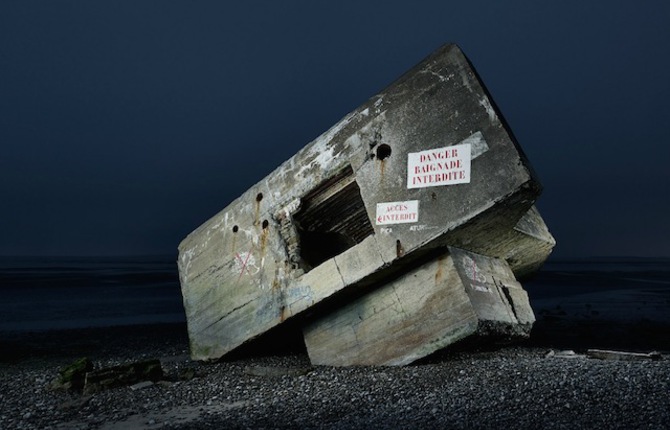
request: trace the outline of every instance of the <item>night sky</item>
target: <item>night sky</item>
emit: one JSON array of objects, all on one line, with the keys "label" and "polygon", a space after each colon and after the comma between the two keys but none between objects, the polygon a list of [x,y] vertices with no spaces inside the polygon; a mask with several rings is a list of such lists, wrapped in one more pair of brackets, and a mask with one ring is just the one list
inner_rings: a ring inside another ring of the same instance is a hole
[{"label": "night sky", "polygon": [[590,2],[485,1],[377,2],[343,1],[324,3],[309,1],[226,2],[218,1],[43,1],[1,1],[0,11],[0,255],[117,255],[172,254],[185,236],[292,155],[444,43],[456,42],[471,60],[537,172],[545,190],[537,204],[557,242],[554,258],[601,256],[670,257],[670,4],[667,0]]}]

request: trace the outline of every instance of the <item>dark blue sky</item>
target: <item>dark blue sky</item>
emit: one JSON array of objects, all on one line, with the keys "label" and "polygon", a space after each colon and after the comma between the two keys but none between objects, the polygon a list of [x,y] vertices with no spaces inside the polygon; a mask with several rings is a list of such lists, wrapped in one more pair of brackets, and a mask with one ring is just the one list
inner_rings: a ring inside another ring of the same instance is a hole
[{"label": "dark blue sky", "polygon": [[2,1],[0,9],[0,255],[88,255],[175,254],[178,241],[293,154],[445,42],[457,42],[472,61],[546,187],[538,205],[558,243],[554,256],[564,258],[600,255],[670,256],[670,147],[670,1],[553,2],[519,1],[403,2],[281,2],[157,1]]}]

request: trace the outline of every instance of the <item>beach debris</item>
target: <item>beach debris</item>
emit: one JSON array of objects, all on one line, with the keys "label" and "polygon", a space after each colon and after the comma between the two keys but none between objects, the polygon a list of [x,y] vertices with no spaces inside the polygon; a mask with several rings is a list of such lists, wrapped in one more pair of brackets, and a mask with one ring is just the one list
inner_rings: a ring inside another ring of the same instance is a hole
[{"label": "beach debris", "polygon": [[606,360],[628,361],[649,360],[658,360],[662,359],[662,355],[659,351],[654,351],[646,353],[642,353],[621,351],[610,350],[592,349],[588,349],[586,355],[591,358]]},{"label": "beach debris", "polygon": [[545,358],[566,358],[570,359],[577,358],[587,358],[604,360],[623,361],[656,360],[661,360],[663,357],[660,352],[656,351],[645,353],[596,349],[588,349],[585,354],[579,354],[572,350],[566,350],[558,351],[550,350],[545,356]]},{"label": "beach debris", "polygon": [[156,382],[163,377],[163,371],[159,360],[155,359],[147,360],[90,371],[86,373],[85,383],[83,389],[84,394],[89,394],[108,389],[124,386],[128,386],[147,381]]},{"label": "beach debris", "polygon": [[93,370],[93,362],[87,357],[81,357],[63,368],[59,372],[59,376],[52,385],[53,388],[58,388],[68,390],[81,391],[85,384],[86,373]]},{"label": "beach debris", "polygon": [[572,350],[562,350],[558,351],[550,350],[545,354],[545,358],[554,358],[577,359],[584,358],[587,357],[583,354],[579,354]]},{"label": "beach debris", "polygon": [[179,246],[178,267],[193,360],[215,360],[290,320],[302,327],[310,359],[321,364],[407,364],[467,336],[490,335],[515,339],[527,337],[535,319],[526,294],[518,280],[537,272],[556,244],[534,204],[542,189],[530,165],[469,61],[456,45],[445,45],[380,93],[348,115],[186,237]]}]

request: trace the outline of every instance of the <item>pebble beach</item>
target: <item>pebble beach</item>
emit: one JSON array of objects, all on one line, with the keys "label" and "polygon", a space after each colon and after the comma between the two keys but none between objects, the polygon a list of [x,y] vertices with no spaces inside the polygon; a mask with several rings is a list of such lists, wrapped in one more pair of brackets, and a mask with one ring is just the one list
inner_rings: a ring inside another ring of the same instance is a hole
[{"label": "pebble beach", "polygon": [[[670,428],[670,361],[666,352],[659,359],[607,360],[589,358],[578,349],[574,355],[563,355],[551,345],[550,331],[539,332],[533,341],[517,345],[461,344],[407,367],[311,367],[306,351],[297,344],[269,351],[247,350],[215,363],[192,362],[189,358],[185,323],[43,332],[2,337],[0,368],[0,428],[5,429],[435,429],[561,429],[565,428],[652,429]],[[165,375],[160,381],[117,388],[86,395],[52,386],[62,367],[85,355],[98,367],[107,367],[152,358],[159,358]]]}]

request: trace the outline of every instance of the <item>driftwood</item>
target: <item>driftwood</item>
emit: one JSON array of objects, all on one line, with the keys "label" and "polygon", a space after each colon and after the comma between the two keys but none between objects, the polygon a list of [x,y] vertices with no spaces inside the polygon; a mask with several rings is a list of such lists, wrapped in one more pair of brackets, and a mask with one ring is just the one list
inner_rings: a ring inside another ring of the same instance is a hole
[{"label": "driftwood", "polygon": [[575,358],[582,359],[588,358],[604,360],[619,361],[661,360],[663,358],[662,353],[655,351],[644,353],[610,350],[592,349],[588,349],[585,354],[579,354],[572,350],[555,351],[551,350],[546,354],[546,358],[566,358],[571,359]]},{"label": "driftwood", "polygon": [[[311,327],[319,327],[318,317],[330,318],[332,313],[369,293],[404,278],[402,288],[419,288],[409,273],[436,270],[440,261],[453,247],[505,262],[519,278],[537,270],[548,256],[555,243],[533,205],[542,189],[530,166],[468,60],[455,45],[445,45],[397,81],[354,111],[189,235],[180,245],[178,264],[193,359],[216,359],[290,319],[309,317]],[[525,332],[534,319],[528,306],[525,322],[510,332]],[[460,284],[443,288],[465,289],[461,276]],[[477,318],[476,327],[483,327],[485,319]],[[445,302],[443,312],[448,314],[451,304]],[[508,279],[510,285],[516,281],[513,274]],[[500,314],[489,321],[500,321]]]},{"label": "driftwood", "polygon": [[83,390],[85,394],[89,394],[108,389],[124,386],[130,386],[141,382],[150,381],[155,382],[159,380],[163,377],[163,371],[159,360],[154,359],[90,371],[86,373],[85,384]]},{"label": "driftwood", "polygon": [[54,382],[54,387],[62,388],[68,390],[81,391],[83,388],[85,383],[86,373],[93,370],[93,362],[87,357],[83,357],[76,360],[72,363],[59,371],[59,378]]},{"label": "driftwood", "polygon": [[626,361],[653,360],[659,360],[663,358],[660,352],[655,351],[647,353],[641,353],[620,351],[593,349],[589,349],[586,354],[588,357],[605,360]]}]

